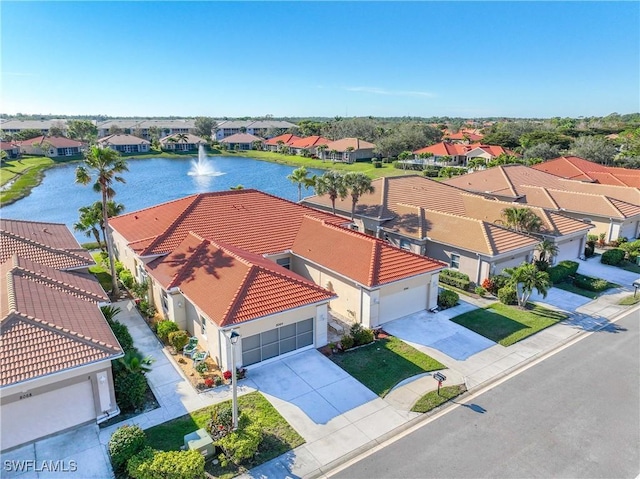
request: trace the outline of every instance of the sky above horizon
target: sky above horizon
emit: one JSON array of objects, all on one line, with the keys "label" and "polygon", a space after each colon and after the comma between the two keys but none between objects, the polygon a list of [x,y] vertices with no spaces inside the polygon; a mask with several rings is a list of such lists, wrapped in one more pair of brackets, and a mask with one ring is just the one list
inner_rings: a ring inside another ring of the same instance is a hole
[{"label": "sky above horizon", "polygon": [[391,116],[512,117],[596,116],[640,111],[640,2],[170,2],[1,2],[1,58],[0,113],[59,114],[103,114],[113,116],[199,116],[228,117],[273,115],[277,117]]}]

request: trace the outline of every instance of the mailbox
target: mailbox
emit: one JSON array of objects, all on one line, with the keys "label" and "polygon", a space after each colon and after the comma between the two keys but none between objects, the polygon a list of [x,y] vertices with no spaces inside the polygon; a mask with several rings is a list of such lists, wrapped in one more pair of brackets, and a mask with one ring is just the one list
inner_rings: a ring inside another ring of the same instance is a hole
[{"label": "mailbox", "polygon": [[446,376],[439,372],[438,372],[433,375],[433,376],[438,382],[442,382],[446,380]]}]

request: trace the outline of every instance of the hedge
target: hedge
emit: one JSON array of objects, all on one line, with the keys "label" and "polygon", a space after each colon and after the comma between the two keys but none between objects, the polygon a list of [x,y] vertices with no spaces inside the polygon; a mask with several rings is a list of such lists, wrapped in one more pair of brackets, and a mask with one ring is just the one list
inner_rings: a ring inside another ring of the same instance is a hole
[{"label": "hedge", "polygon": [[116,430],[112,435],[108,444],[108,449],[112,464],[115,470],[120,470],[126,465],[127,461],[143,449],[146,443],[146,436],[143,430],[138,425],[124,425]]},{"label": "hedge", "polygon": [[574,275],[578,271],[579,263],[573,261],[565,260],[558,263],[558,265],[548,268],[547,272],[549,275],[550,280],[554,285],[561,282],[568,277]]},{"label": "hedge", "polygon": [[609,265],[618,265],[624,259],[625,255],[625,251],[621,249],[612,249],[604,252],[601,257],[601,263]]},{"label": "hedge", "polygon": [[197,450],[179,451],[156,451],[152,452],[146,448],[142,453],[131,460],[128,469],[130,476],[135,479],[197,479],[205,477],[205,462],[204,458]]},{"label": "hedge", "polygon": [[518,303],[517,291],[516,291],[515,287],[511,286],[512,285],[507,285],[498,290],[498,298],[501,303],[508,305],[514,305]]},{"label": "hedge", "polygon": [[129,331],[127,326],[123,324],[118,321],[110,321],[109,324],[115,336],[122,348],[124,352],[134,349],[132,337]]},{"label": "hedge", "polygon": [[459,272],[454,270],[446,269],[441,271],[439,277],[439,281],[445,284],[453,286],[466,291],[469,289],[471,283],[468,275]]},{"label": "hedge", "polygon": [[438,306],[443,309],[446,309],[455,306],[459,300],[459,296],[456,292],[444,289],[438,295]]},{"label": "hedge", "polygon": [[580,274],[576,274],[574,281],[574,285],[580,288],[590,291],[597,292],[601,292],[609,288],[609,282],[603,279],[586,276]]}]

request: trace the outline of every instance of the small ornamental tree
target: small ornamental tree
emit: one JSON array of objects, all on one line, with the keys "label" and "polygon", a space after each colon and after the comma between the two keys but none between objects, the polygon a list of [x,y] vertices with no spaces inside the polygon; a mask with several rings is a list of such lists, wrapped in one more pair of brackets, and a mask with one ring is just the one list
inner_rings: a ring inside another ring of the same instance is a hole
[{"label": "small ornamental tree", "polygon": [[504,270],[510,277],[510,284],[516,288],[518,305],[521,309],[525,307],[534,289],[545,297],[549,288],[552,286],[548,273],[539,270],[532,264],[523,263],[518,268],[508,268]]},{"label": "small ornamental tree", "polygon": [[128,460],[143,449],[146,443],[146,436],[143,430],[138,425],[124,425],[116,430],[112,435],[108,444],[108,449],[112,464],[115,470],[121,470],[126,464]]}]

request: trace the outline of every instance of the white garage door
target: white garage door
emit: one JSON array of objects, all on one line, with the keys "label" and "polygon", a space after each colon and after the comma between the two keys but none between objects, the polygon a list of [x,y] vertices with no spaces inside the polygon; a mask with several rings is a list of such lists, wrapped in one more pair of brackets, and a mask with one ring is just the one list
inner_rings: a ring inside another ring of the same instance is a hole
[{"label": "white garage door", "polygon": [[49,392],[28,397],[2,406],[1,437],[1,450],[40,438],[96,419],[91,381],[87,380],[76,384]]},{"label": "white garage door", "polygon": [[574,239],[573,241],[567,242],[559,245],[558,249],[558,253],[555,259],[555,264],[561,261],[566,260],[576,261],[585,251],[580,251],[580,247],[581,241],[578,239]]},{"label": "white garage door", "polygon": [[425,284],[405,290],[389,295],[380,296],[379,324],[381,324],[417,312],[421,311],[426,309],[428,285]]},{"label": "white garage door", "polygon": [[635,239],[637,231],[637,222],[633,222],[631,223],[623,226],[620,232],[620,237],[625,237],[629,240],[631,240]]}]

